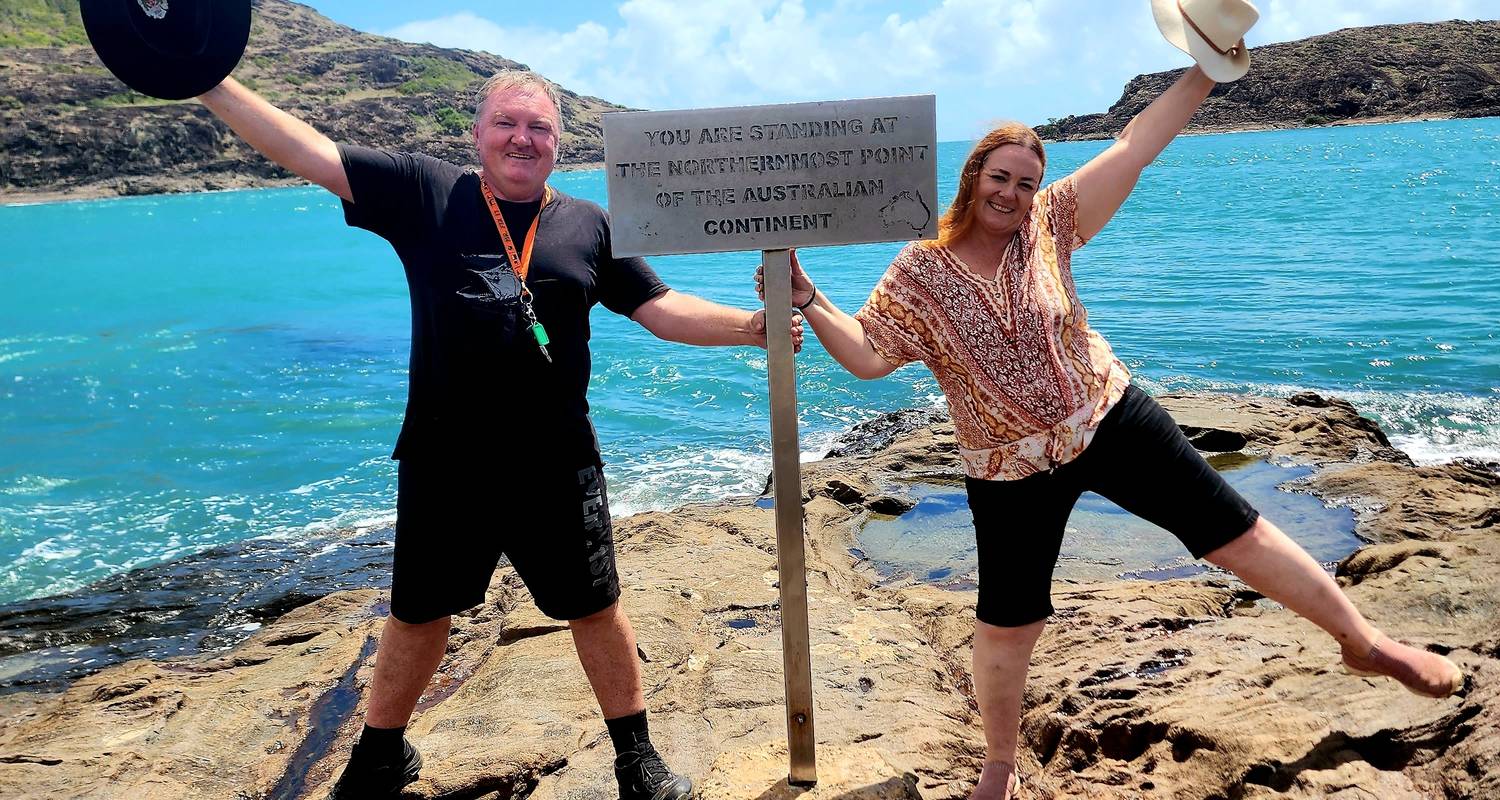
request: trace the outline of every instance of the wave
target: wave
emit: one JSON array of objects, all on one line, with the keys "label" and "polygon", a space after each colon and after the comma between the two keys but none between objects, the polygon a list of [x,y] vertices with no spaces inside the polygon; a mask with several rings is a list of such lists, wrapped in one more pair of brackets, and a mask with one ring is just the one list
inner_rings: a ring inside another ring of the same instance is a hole
[{"label": "wave", "polygon": [[1387,433],[1393,445],[1405,452],[1419,465],[1438,465],[1464,458],[1490,463],[1500,462],[1500,389],[1488,396],[1448,392],[1400,392],[1363,389],[1334,389],[1296,384],[1264,384],[1179,376],[1152,378],[1136,376],[1137,383],[1152,393],[1179,391],[1198,391],[1285,397],[1298,392],[1310,391],[1347,400],[1362,414],[1377,421]]},{"label": "wave", "polygon": [[[708,448],[679,445],[634,461],[611,462],[606,468],[609,485],[611,513],[616,517],[651,511],[665,511],[685,504],[714,502],[740,497],[753,497],[761,494],[773,465],[768,443],[762,447],[746,449],[728,447]],[[836,431],[806,432],[801,442],[800,463],[808,463],[823,458],[840,434]]]}]

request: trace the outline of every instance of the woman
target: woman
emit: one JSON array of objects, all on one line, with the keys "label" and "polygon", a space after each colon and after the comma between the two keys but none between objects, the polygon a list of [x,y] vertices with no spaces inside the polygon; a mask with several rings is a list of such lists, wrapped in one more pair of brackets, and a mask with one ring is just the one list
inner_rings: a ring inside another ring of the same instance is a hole
[{"label": "woman", "polygon": [[890,266],[864,307],[852,318],[838,309],[793,258],[792,298],[829,352],[856,377],[878,378],[913,360],[931,368],[948,401],[964,466],[978,543],[979,581],[973,674],[988,750],[974,798],[1007,798],[1019,783],[1014,767],[1023,685],[1032,649],[1050,613],[1050,580],[1069,513],[1082,491],[1094,491],[1178,536],[1195,556],[1231,571],[1259,592],[1307,618],[1336,638],[1350,672],[1392,676],[1413,692],[1441,698],[1461,689],[1464,674],[1447,658],[1389,640],[1365,620],[1316,561],[1254,509],[1198,455],[1160,405],[1129,383],[1129,373],[1102,337],[1090,328],[1073,284],[1069,256],[1102,229],[1131,192],[1141,172],[1183,128],[1215,85],[1196,65],[1128,125],[1114,144],[1073,174],[1042,189],[1046,155],[1038,137],[1025,125],[1006,124],[984,137],[965,161],[955,201],[940,223],[939,240],[908,245]]}]

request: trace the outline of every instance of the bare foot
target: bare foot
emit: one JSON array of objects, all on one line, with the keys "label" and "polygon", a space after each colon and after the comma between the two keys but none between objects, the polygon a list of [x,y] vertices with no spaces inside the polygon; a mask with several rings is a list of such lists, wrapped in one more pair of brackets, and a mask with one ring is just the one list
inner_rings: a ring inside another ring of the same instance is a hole
[{"label": "bare foot", "polygon": [[1019,789],[1020,783],[1014,764],[1005,761],[991,760],[984,763],[980,780],[970,795],[970,800],[1012,800]]},{"label": "bare foot", "polygon": [[1360,656],[1346,649],[1343,653],[1343,662],[1350,673],[1362,676],[1381,676],[1393,678],[1413,693],[1434,698],[1442,698],[1454,694],[1463,688],[1465,681],[1463,670],[1446,657],[1404,644],[1379,635],[1367,654]]}]

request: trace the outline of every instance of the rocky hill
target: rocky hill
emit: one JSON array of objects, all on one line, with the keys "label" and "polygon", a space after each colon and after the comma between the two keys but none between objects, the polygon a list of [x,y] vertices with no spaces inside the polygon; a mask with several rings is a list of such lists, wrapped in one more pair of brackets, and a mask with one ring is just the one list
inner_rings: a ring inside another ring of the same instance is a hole
[{"label": "rocky hill", "polygon": [[[0,175],[0,200],[186,191],[289,183],[296,179],[252,151],[196,101],[164,102],[131,92],[105,69],[88,45],[75,0],[7,0],[0,8]],[[254,23],[247,52],[234,76],[273,102],[307,121],[336,140],[424,152],[460,163],[472,163],[471,124],[474,89],[495,71],[524,66],[490,54],[409,43],[358,32],[288,0],[254,0]],[[621,106],[563,90],[562,163],[594,163],[604,158],[600,114]]]},{"label": "rocky hill", "polygon": [[[1254,48],[1250,72],[1238,82],[1217,86],[1187,130],[1205,132],[1233,129],[1298,127],[1334,123],[1419,118],[1500,116],[1500,21],[1454,21],[1350,28],[1302,40]],[[1182,69],[1137,76],[1127,84],[1120,99],[1106,112],[1054,119],[1036,129],[1047,139],[1062,140],[1111,138],[1183,73]]]}]

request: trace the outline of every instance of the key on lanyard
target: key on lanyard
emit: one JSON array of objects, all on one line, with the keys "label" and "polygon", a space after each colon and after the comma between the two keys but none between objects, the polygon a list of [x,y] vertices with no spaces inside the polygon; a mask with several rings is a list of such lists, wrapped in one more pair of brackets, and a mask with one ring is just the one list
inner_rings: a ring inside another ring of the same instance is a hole
[{"label": "key on lanyard", "polygon": [[540,352],[548,364],[553,363],[547,346],[550,340],[544,327],[537,319],[534,312],[529,303],[525,303],[524,308],[525,314],[529,323],[528,327],[539,348]]}]

